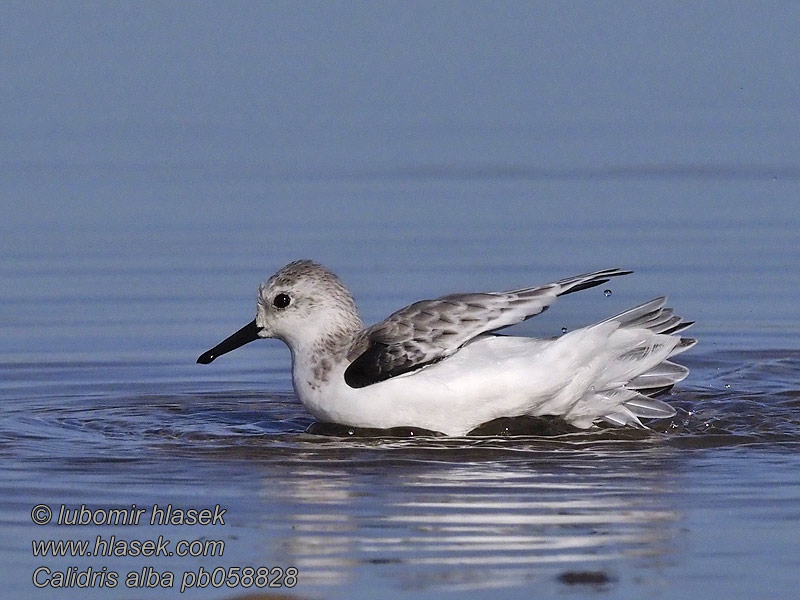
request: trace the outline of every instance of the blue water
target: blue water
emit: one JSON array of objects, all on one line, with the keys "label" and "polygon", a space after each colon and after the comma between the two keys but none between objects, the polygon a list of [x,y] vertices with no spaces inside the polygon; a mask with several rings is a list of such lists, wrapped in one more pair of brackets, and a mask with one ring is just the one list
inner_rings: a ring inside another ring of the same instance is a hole
[{"label": "blue water", "polygon": [[[298,568],[298,585],[270,590],[303,598],[584,596],[742,599],[792,597],[798,586],[800,393],[800,114],[797,103],[800,11],[789,5],[760,7],[681,4],[664,7],[528,5],[501,10],[481,5],[330,4],[300,9],[289,3],[177,6],[8,3],[1,22],[0,200],[0,571],[6,593],[15,598],[174,598],[178,589],[37,589],[31,579],[37,567],[175,572],[236,566]],[[474,438],[400,437],[317,427],[292,394],[288,350],[275,340],[249,345],[205,367],[194,363],[199,354],[253,318],[257,284],[282,265],[297,258],[313,258],[337,272],[352,290],[365,321],[372,322],[413,301],[452,292],[509,289],[615,265],[635,271],[609,287],[567,296],[546,313],[513,329],[521,335],[556,335],[664,293],[701,343],[680,358],[692,374],[665,398],[679,413],[648,432],[607,430],[557,435],[544,429]],[[41,503],[53,507],[225,507],[224,526],[37,526],[30,511]],[[32,540],[94,539],[98,535],[127,539],[224,540],[222,557],[34,557]],[[257,590],[240,586],[186,591],[186,597],[235,598]]]}]

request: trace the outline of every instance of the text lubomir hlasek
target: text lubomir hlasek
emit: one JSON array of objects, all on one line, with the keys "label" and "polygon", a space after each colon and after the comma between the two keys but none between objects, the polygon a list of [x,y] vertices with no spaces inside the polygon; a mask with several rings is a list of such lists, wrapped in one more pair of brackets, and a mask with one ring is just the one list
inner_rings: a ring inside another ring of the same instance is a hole
[{"label": "text lubomir hlasek", "polygon": [[71,509],[64,505],[60,506],[56,524],[65,526],[96,525],[112,525],[119,526],[136,525],[148,523],[147,518],[142,522],[142,517],[149,513],[149,525],[154,526],[170,525],[175,526],[190,525],[224,525],[224,516],[227,511],[218,504],[213,507],[200,509],[192,508],[176,508],[171,504],[161,507],[156,503],[150,508],[139,508],[136,504],[132,504],[130,508],[102,508],[92,509],[83,504],[79,507]]}]

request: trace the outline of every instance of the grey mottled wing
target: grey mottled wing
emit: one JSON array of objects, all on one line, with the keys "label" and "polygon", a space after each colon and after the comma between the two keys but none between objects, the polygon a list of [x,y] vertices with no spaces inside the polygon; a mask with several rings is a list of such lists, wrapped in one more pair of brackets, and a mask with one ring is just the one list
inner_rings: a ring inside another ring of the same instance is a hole
[{"label": "grey mottled wing", "polygon": [[541,286],[502,292],[459,294],[448,295],[436,299],[419,301],[394,313],[384,320],[364,330],[352,345],[348,357],[352,362],[345,372],[345,380],[352,388],[364,387],[436,362],[451,355],[473,338],[481,334],[521,322],[544,311],[560,296],[608,282],[608,278],[631,273],[620,269],[608,269],[565,279]]}]

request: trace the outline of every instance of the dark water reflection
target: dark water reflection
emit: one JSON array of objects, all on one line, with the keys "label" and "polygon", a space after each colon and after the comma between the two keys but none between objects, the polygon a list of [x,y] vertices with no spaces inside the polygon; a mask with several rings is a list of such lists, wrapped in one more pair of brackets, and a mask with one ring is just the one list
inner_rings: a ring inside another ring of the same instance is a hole
[{"label": "dark water reflection", "polygon": [[[754,585],[784,598],[796,590],[800,453],[800,315],[797,304],[800,216],[796,209],[797,180],[732,177],[593,177],[523,178],[504,176],[312,180],[242,179],[229,204],[218,202],[238,174],[198,176],[178,168],[168,181],[192,201],[191,217],[154,201],[154,214],[112,226],[10,227],[0,237],[0,360],[0,572],[12,597],[174,598],[176,590],[34,590],[30,580],[33,568],[104,567],[124,572],[150,565],[163,571],[232,566],[296,566],[301,574],[299,586],[281,593],[317,598],[485,596],[491,591],[513,598],[607,592],[620,596],[721,597],[752,600]],[[679,358],[693,371],[667,398],[679,412],[648,431],[604,429],[576,433],[561,423],[533,419],[495,424],[481,436],[451,439],[408,429],[378,433],[315,425],[291,393],[288,352],[278,343],[251,344],[209,368],[193,364],[198,353],[251,319],[256,285],[268,272],[299,256],[315,258],[336,269],[353,290],[367,323],[415,300],[454,291],[503,289],[609,266],[631,267],[637,273],[614,283],[612,296],[590,290],[519,326],[515,334],[547,336],[601,319],[664,292],[681,315],[697,322],[691,333],[701,344]],[[33,525],[30,510],[38,502],[50,505],[226,507],[224,528],[161,526],[69,528]],[[132,557],[34,558],[31,540],[91,538],[100,534],[130,539],[222,539],[227,543],[223,557]],[[66,168],[57,183],[94,197],[97,175]],[[141,190],[162,193],[145,168],[118,192],[134,203]],[[206,588],[199,597],[234,597],[244,591]],[[39,180],[32,171],[14,181],[21,190]],[[330,197],[348,199],[341,212],[324,204]],[[109,170],[99,178],[112,188],[116,181]],[[722,199],[696,206],[702,196]]]},{"label": "dark water reflection", "polygon": [[[0,598],[240,598],[256,589],[34,589],[34,568],[185,571],[224,566],[295,566],[301,570],[297,587],[261,591],[312,599],[604,597],[748,600],[797,597],[800,586],[800,121],[797,108],[797,3],[739,3],[733,11],[706,2],[636,8],[620,3],[521,3],[498,10],[493,3],[363,3],[236,3],[15,3],[3,4],[0,184]],[[256,285],[280,266],[302,257],[331,267],[349,285],[368,324],[414,301],[452,292],[512,289],[613,266],[636,271],[609,286],[572,295],[513,333],[548,336],[602,319],[664,293],[701,343],[679,359],[693,370],[668,398],[679,414],[649,430],[571,431],[562,424],[535,420],[496,423],[480,437],[449,439],[414,431],[366,432],[313,424],[291,394],[287,351],[277,343],[252,344],[206,368],[193,364],[197,355],[253,318]],[[65,527],[33,524],[31,508],[38,505],[225,507],[225,526]],[[125,539],[224,540],[223,557],[33,557],[32,539],[94,539],[97,534]]]},{"label": "dark water reflection", "polygon": [[[505,423],[492,435],[464,438],[428,437],[412,431],[392,431],[391,435],[315,426],[291,394],[273,393],[264,396],[246,370],[234,373],[239,383],[222,392],[184,381],[182,366],[135,363],[8,364],[2,368],[9,388],[0,434],[3,477],[7,484],[0,509],[4,531],[9,532],[8,569],[32,571],[29,541],[42,533],[68,540],[76,530],[31,527],[29,511],[34,503],[102,506],[223,504],[231,519],[213,534],[202,528],[172,529],[173,536],[223,537],[227,543],[224,559],[201,559],[210,566],[261,563],[298,567],[302,577],[301,594],[334,595],[366,585],[400,594],[433,596],[450,591],[477,597],[495,587],[524,594],[532,587],[566,591],[628,589],[648,593],[694,570],[683,556],[687,548],[732,526],[728,511],[756,507],[739,526],[753,526],[752,520],[796,520],[797,478],[787,473],[786,463],[796,463],[800,444],[800,352],[716,353],[690,358],[693,380],[668,398],[680,410],[674,419],[654,424],[651,431],[609,429],[566,433],[563,425],[536,422]],[[95,526],[79,532],[79,538],[113,534],[130,537],[131,529]],[[131,382],[130,371],[173,372],[144,385]],[[184,571],[188,559],[160,558],[151,562],[159,568]],[[103,564],[121,571],[140,566],[132,558],[103,558]],[[795,542],[778,537],[754,539],[775,551]],[[47,565],[94,565],[92,559],[47,559]],[[146,526],[135,530],[139,537],[163,535],[164,528]],[[173,597],[163,591],[148,591],[148,596]],[[80,593],[105,597],[108,589]]]}]

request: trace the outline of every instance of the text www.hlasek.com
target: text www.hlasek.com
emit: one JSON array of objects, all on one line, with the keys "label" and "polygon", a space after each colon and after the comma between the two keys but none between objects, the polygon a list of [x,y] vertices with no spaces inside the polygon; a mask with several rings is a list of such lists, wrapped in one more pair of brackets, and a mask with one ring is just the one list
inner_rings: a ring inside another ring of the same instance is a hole
[{"label": "text www.hlasek.com", "polygon": [[[55,570],[43,565],[35,569],[32,576],[33,585],[38,588],[114,588],[122,583],[128,588],[172,588],[176,580],[180,578],[180,593],[192,588],[251,587],[264,588],[295,587],[299,574],[295,567],[288,568],[259,566],[200,568],[183,572],[160,571],[151,565],[125,572],[117,572],[105,566],[92,566],[81,568],[75,566]],[[132,557],[156,558],[167,557],[223,557],[226,542],[212,539],[180,539],[174,542],[160,534],[157,539],[129,539],[113,535],[97,535],[92,538],[72,539],[43,539],[31,540],[33,557],[76,558],[101,557],[127,558]],[[60,505],[56,515],[49,505],[39,504],[30,512],[33,523],[42,526],[50,524],[57,526],[109,526],[165,525],[176,527],[187,525],[196,526],[224,526],[225,510],[218,505],[205,509],[186,509],[155,505],[149,508],[139,508],[134,504],[128,509],[89,508],[84,505],[71,509],[64,505]]]},{"label": "text www.hlasek.com", "polygon": [[99,535],[93,540],[32,540],[33,555],[37,557],[91,557],[96,556],[107,557],[111,556],[120,557],[167,557],[176,555],[182,557],[195,557],[222,556],[224,552],[224,540],[179,540],[175,545],[175,551],[169,550],[171,541],[160,535],[157,540],[132,540],[118,539],[113,535],[106,539]]}]

